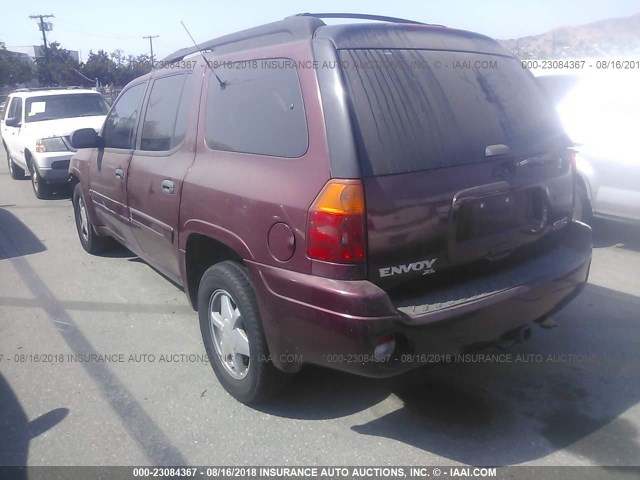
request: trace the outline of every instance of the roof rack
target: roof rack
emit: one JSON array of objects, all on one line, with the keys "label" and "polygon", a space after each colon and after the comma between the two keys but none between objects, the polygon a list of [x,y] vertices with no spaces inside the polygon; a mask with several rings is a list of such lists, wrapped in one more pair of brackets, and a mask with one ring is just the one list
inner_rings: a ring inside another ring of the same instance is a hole
[{"label": "roof rack", "polygon": [[349,13],[302,13],[292,16],[295,17],[312,17],[322,19],[322,18],[333,19],[357,19],[378,21],[392,23],[399,23],[421,25],[428,25],[426,23],[400,18],[376,15]]},{"label": "roof rack", "polygon": [[17,92],[28,92],[36,91],[59,90],[64,90],[83,89],[83,87],[79,86],[59,86],[57,87],[30,87],[20,88],[13,91],[14,93]]},{"label": "roof rack", "polygon": [[162,63],[171,63],[183,60],[187,56],[200,52],[237,50],[241,48],[255,47],[285,42],[286,41],[311,38],[317,28],[326,25],[321,19],[309,17],[288,17],[286,19],[262,25],[206,41],[197,45],[181,49],[162,59]]},{"label": "roof rack", "polygon": [[384,16],[349,13],[300,13],[275,22],[266,24],[213,39],[194,46],[183,48],[162,59],[162,63],[172,63],[183,60],[187,56],[201,52],[210,52],[214,50],[224,52],[245,48],[269,45],[294,40],[311,38],[318,28],[327,25],[320,19],[325,18],[337,18],[370,20],[394,23],[420,25],[427,25],[427,24],[411,20]]}]

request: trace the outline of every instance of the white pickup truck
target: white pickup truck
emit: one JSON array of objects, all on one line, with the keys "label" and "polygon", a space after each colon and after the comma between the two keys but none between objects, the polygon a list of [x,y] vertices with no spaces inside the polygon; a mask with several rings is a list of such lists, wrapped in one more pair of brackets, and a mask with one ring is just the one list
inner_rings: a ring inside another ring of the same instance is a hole
[{"label": "white pickup truck", "polygon": [[96,91],[76,88],[50,88],[46,89],[19,89],[9,95],[0,123],[2,143],[7,155],[8,167],[13,179],[22,179],[27,171],[30,174],[35,195],[39,198],[46,198],[55,184],[66,184],[68,177],[68,168],[70,160],[75,151],[69,141],[70,134],[80,128],[92,128],[99,130],[102,126],[109,107],[103,97]]}]

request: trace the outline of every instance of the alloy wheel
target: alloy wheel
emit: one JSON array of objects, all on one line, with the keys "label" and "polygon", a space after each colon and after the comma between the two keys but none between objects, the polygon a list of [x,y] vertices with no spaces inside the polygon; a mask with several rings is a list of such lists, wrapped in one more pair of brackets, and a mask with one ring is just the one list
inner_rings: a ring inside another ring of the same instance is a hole
[{"label": "alloy wheel", "polygon": [[209,324],[215,349],[222,365],[231,377],[237,380],[245,379],[250,367],[250,351],[248,338],[243,323],[242,315],[231,295],[225,290],[219,289],[214,291],[210,298],[209,305]]}]

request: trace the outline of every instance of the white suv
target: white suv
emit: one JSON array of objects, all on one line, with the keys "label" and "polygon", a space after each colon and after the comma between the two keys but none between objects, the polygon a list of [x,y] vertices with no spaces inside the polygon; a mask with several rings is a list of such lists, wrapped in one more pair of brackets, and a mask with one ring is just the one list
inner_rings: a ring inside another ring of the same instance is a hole
[{"label": "white suv", "polygon": [[9,95],[0,124],[3,145],[6,151],[10,175],[15,179],[23,178],[27,170],[30,174],[35,195],[39,198],[46,198],[54,184],[65,184],[68,179],[68,166],[74,151],[69,141],[70,133],[81,128],[89,128],[100,129],[108,111],[108,105],[100,94],[91,90],[68,88],[20,89]]},{"label": "white suv", "polygon": [[640,223],[640,155],[637,148],[638,127],[640,123],[640,73],[631,70],[613,71],[604,70],[580,73],[547,71],[540,73],[538,80],[556,106],[558,113],[567,133],[577,144],[576,166],[579,173],[575,217],[589,223],[592,216],[621,220],[632,223]]}]

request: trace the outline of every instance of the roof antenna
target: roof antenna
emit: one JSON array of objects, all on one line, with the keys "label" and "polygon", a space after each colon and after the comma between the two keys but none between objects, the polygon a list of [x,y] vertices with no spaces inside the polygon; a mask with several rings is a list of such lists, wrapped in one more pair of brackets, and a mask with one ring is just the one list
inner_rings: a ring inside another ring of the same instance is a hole
[{"label": "roof antenna", "polygon": [[226,88],[227,84],[227,81],[222,81],[215,71],[209,60],[205,56],[203,51],[195,41],[194,39],[183,22],[184,21],[180,21],[183,27],[191,39],[195,46],[201,54],[208,67],[211,69],[215,77],[218,81],[221,88],[222,89]]}]

